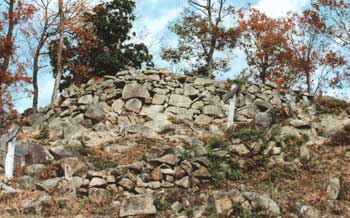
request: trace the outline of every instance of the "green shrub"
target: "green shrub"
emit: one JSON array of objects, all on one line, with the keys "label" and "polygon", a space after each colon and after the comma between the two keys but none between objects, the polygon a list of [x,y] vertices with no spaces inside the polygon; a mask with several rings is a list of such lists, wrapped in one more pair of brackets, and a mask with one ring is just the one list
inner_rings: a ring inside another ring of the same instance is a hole
[{"label": "green shrub", "polygon": [[230,159],[217,156],[212,152],[210,148],[208,148],[209,154],[208,152],[208,157],[209,163],[208,170],[211,176],[211,180],[212,182],[215,186],[219,186],[225,179],[233,181],[244,179],[245,177],[241,170],[239,168],[235,163],[232,163]]}]

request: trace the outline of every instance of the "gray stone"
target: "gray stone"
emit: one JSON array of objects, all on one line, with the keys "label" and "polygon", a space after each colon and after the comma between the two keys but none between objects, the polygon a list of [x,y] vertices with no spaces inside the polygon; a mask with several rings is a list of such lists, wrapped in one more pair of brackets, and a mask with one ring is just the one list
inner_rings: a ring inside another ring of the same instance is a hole
[{"label": "gray stone", "polygon": [[198,101],[194,102],[191,106],[191,108],[201,110],[203,109],[204,105],[203,101]]},{"label": "gray stone", "polygon": [[35,209],[37,211],[40,209],[38,208],[42,209],[42,207],[49,205],[52,201],[51,196],[47,195],[49,194],[44,194],[46,195],[41,196],[38,198],[33,200],[25,201],[21,206],[24,210],[28,210]]},{"label": "gray stone", "polygon": [[94,99],[92,95],[83,95],[85,96],[81,96],[78,101],[78,104],[87,105],[92,104],[94,101]]},{"label": "gray stone", "polygon": [[301,206],[299,211],[301,216],[301,218],[320,218],[322,217],[320,211],[319,211],[313,207],[312,206],[308,206],[302,205],[304,206]]},{"label": "gray stone", "polygon": [[39,187],[43,190],[44,190],[49,193],[51,193],[56,190],[60,182],[63,181],[63,178],[60,178],[56,177],[58,178],[49,179],[36,184]]},{"label": "gray stone", "polygon": [[161,169],[158,167],[154,169],[151,173],[152,180],[157,181],[161,181],[163,177],[162,174]]},{"label": "gray stone", "polygon": [[213,84],[213,80],[208,79],[204,78],[196,78],[196,81],[195,79],[194,84],[200,87],[202,86],[206,86],[211,85]]},{"label": "gray stone", "polygon": [[127,178],[123,178],[119,181],[119,185],[128,190],[130,190],[134,189],[135,185],[134,182]]},{"label": "gray stone", "polygon": [[176,94],[174,94],[170,96],[169,105],[173,105],[174,106],[187,108],[190,107],[190,106],[192,102],[190,98],[188,97]]},{"label": "gray stone", "polygon": [[146,99],[150,98],[150,95],[148,89],[144,86],[141,85],[137,83],[129,83],[127,84],[126,84],[122,92],[122,98],[124,99],[137,98]]},{"label": "gray stone", "polygon": [[131,111],[137,113],[139,113],[141,111],[142,107],[142,103],[139,99],[133,98],[131,99],[130,99],[126,102],[125,107],[126,110]]},{"label": "gray stone", "polygon": [[199,90],[196,89],[192,86],[188,84],[185,84],[184,87],[184,95],[187,96],[195,96],[199,95]]},{"label": "gray stone", "polygon": [[89,187],[106,187],[107,185],[107,181],[101,178],[96,177],[92,178],[92,179],[89,184]]},{"label": "gray stone", "polygon": [[110,202],[112,197],[110,192],[108,190],[100,188],[90,188],[89,191],[89,198],[92,202],[97,203],[106,203]]},{"label": "gray stone", "polygon": [[181,179],[175,182],[176,185],[182,187],[182,188],[186,188],[186,189],[190,187],[190,181],[188,176],[184,177]]},{"label": "gray stone", "polygon": [[311,127],[310,123],[307,122],[302,120],[297,119],[293,119],[289,121],[289,124],[294,127],[300,129],[310,129]]},{"label": "gray stone", "polygon": [[311,159],[311,155],[309,150],[307,146],[308,145],[302,145],[300,148],[300,161],[302,161],[306,162],[310,160]]},{"label": "gray stone", "polygon": [[183,119],[192,121],[193,119],[193,112],[185,108],[170,106],[172,107],[168,107],[165,111],[165,114],[169,116],[169,117],[173,116],[176,117],[177,120],[179,120]]},{"label": "gray stone", "polygon": [[19,188],[24,189],[30,190],[34,190],[36,186],[34,185],[40,181],[36,178],[34,178],[30,176],[25,175],[25,176],[20,177],[16,179],[16,182],[19,186]]},{"label": "gray stone", "polygon": [[144,124],[147,128],[148,127],[154,131],[160,134],[173,130],[175,130],[175,127],[170,121],[166,120],[158,120],[154,121],[150,121]]},{"label": "gray stone", "polygon": [[158,181],[152,181],[154,182],[150,182],[146,185],[150,188],[153,189],[159,189],[161,187],[161,183]]},{"label": "gray stone", "polygon": [[266,112],[260,112],[255,115],[255,124],[257,128],[266,129],[270,128],[272,124],[272,117],[270,113]]},{"label": "gray stone", "polygon": [[92,104],[88,105],[87,110],[84,115],[86,117],[97,123],[102,121],[105,120],[105,113],[100,103],[94,103],[96,104]]},{"label": "gray stone", "polygon": [[242,156],[245,155],[249,154],[250,152],[250,150],[243,144],[238,144],[234,145],[230,145],[228,149],[230,149],[228,150]]},{"label": "gray stone", "polygon": [[204,156],[208,154],[208,153],[207,149],[203,146],[202,145],[198,145],[194,147],[193,151],[196,157],[197,156]]},{"label": "gray stone", "polygon": [[112,105],[112,110],[116,113],[121,113],[124,107],[124,101],[120,99],[119,99],[115,101],[114,102]]},{"label": "gray stone", "polygon": [[65,169],[65,165],[67,165],[71,167],[71,170],[72,176],[81,176],[85,174],[87,172],[88,168],[87,164],[83,161],[77,157],[68,157],[70,158],[65,158],[60,160],[59,162],[61,166],[62,169]]},{"label": "gray stone", "polygon": [[254,103],[260,111],[260,112],[264,112],[269,111],[273,109],[273,107],[269,102],[262,100],[258,99],[254,101]]},{"label": "gray stone", "polygon": [[177,159],[176,155],[170,154],[166,154],[168,155],[165,155],[159,158],[153,160],[151,161],[156,162],[168,164],[174,166],[176,164],[177,160]]},{"label": "gray stone", "polygon": [[233,204],[229,196],[223,193],[217,192],[215,192],[211,194],[209,198],[210,207],[215,213],[220,214],[229,215],[229,212],[232,210]]},{"label": "gray stone", "polygon": [[167,97],[164,95],[156,94],[153,96],[152,103],[152,104],[156,105],[160,105],[164,104]]},{"label": "gray stone", "polygon": [[200,126],[205,126],[209,125],[212,120],[212,118],[206,115],[200,114],[202,115],[200,115],[195,119],[194,123]]},{"label": "gray stone", "polygon": [[255,193],[250,192],[246,192],[244,193],[243,193],[245,197],[250,200],[253,207],[253,208],[266,211],[268,214],[274,217],[277,217],[281,214],[279,206],[268,196],[266,195],[259,195]]},{"label": "gray stone", "polygon": [[94,147],[107,144],[112,142],[115,141],[115,134],[114,136],[113,132],[107,131],[103,131],[105,132],[98,131],[100,132],[91,132],[88,134],[82,135],[82,136],[81,140],[84,146],[89,147]]},{"label": "gray stone", "polygon": [[47,168],[47,166],[43,164],[34,164],[27,166],[25,169],[25,173],[30,176],[39,177],[41,173],[45,171]]},{"label": "gray stone", "polygon": [[223,112],[221,107],[217,105],[206,105],[208,106],[204,106],[203,111],[203,113],[210,116],[219,117],[223,117],[225,115],[224,112]]},{"label": "gray stone", "polygon": [[131,216],[144,215],[149,215],[156,214],[157,212],[155,205],[154,207],[153,199],[151,196],[147,195],[134,195],[136,196],[131,196],[126,199],[123,200],[122,203],[119,215],[121,217]]},{"label": "gray stone", "polygon": [[194,171],[192,175],[195,177],[202,178],[210,178],[210,174],[207,168],[203,167],[201,167],[201,168],[195,171]]},{"label": "gray stone", "polygon": [[336,200],[338,197],[340,190],[340,180],[337,178],[330,178],[329,183],[327,189],[328,198],[331,200]]}]

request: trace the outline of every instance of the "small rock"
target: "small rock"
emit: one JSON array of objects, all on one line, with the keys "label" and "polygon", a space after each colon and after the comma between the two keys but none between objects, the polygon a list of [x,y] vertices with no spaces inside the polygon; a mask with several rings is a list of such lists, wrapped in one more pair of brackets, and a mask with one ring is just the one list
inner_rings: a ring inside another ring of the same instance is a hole
[{"label": "small rock", "polygon": [[195,171],[194,171],[192,175],[195,177],[202,178],[210,178],[210,174],[207,168],[203,167],[201,167],[201,168]]},{"label": "small rock", "polygon": [[121,113],[124,107],[124,101],[120,99],[119,99],[115,101],[114,102],[112,105],[112,110],[116,113]]},{"label": "small rock", "polygon": [[107,181],[101,178],[95,177],[90,181],[89,186],[90,187],[106,187],[107,185]]},{"label": "small rock", "polygon": [[205,126],[209,125],[212,120],[213,119],[209,117],[209,116],[201,114],[202,115],[200,115],[195,119],[194,123],[200,126]]},{"label": "small rock", "polygon": [[289,121],[289,124],[294,127],[298,129],[310,129],[311,127],[310,123],[307,122],[302,120],[297,119],[293,119]]},{"label": "small rock", "polygon": [[125,105],[125,109],[129,111],[136,112],[134,113],[139,113],[141,111],[142,107],[142,103],[139,99],[133,98],[129,100],[128,100]]},{"label": "small rock", "polygon": [[134,181],[133,183],[130,179],[126,178],[122,178],[119,182],[119,185],[128,190],[132,190],[135,186]]},{"label": "small rock", "polygon": [[190,181],[188,176],[185,177],[175,182],[175,184],[183,188],[187,188],[185,189],[189,188],[190,185]]},{"label": "small rock", "polygon": [[177,201],[171,205],[171,209],[176,213],[177,213],[181,210],[183,206],[182,205],[179,201]]},{"label": "small rock", "polygon": [[146,185],[150,188],[153,189],[159,189],[161,187],[161,183],[158,181],[154,181],[156,182],[150,182]]},{"label": "small rock", "polygon": [[162,180],[162,176],[161,169],[158,167],[154,169],[151,174],[152,180],[156,181],[160,181]]},{"label": "small rock", "polygon": [[230,151],[236,153],[241,156],[246,155],[250,153],[250,150],[243,144],[239,144],[235,145],[230,145],[228,149]]},{"label": "small rock", "polygon": [[302,206],[301,206],[299,211],[302,218],[320,218],[322,217],[320,211],[319,211],[313,207],[309,206],[304,206],[306,205]]},{"label": "small rock", "polygon": [[153,160],[151,161],[156,162],[168,164],[174,166],[176,164],[177,160],[177,159],[176,155],[170,154],[166,154],[168,155],[165,155],[159,158]]},{"label": "small rock", "polygon": [[197,156],[204,156],[208,154],[208,153],[207,149],[203,146],[202,145],[198,145],[194,147],[193,151],[196,157]]},{"label": "small rock", "polygon": [[212,207],[216,213],[221,214],[228,215],[228,214],[231,210],[233,206],[231,199],[226,195],[221,193],[215,192],[210,196],[211,209]]},{"label": "small rock", "polygon": [[329,181],[329,183],[327,189],[328,198],[331,200],[336,200],[338,197],[340,190],[340,180],[337,178],[331,178]]}]

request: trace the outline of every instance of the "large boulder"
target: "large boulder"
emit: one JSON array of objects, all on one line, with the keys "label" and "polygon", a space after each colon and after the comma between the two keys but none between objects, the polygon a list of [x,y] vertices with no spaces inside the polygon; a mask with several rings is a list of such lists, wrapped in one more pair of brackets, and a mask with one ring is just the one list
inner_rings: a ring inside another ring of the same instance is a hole
[{"label": "large boulder", "polygon": [[157,212],[154,202],[152,197],[148,195],[134,195],[136,196],[131,196],[127,198],[122,201],[121,207],[119,215],[120,217],[144,215],[149,215],[156,214]]},{"label": "large boulder", "polygon": [[139,84],[135,82],[136,83],[129,83],[124,86],[122,93],[122,98],[125,99],[135,98],[148,99],[150,98],[150,96],[149,92],[146,87]]},{"label": "large boulder", "polygon": [[173,106],[181,107],[186,108],[190,107],[190,106],[192,102],[190,98],[182,95],[176,94],[174,94],[170,96],[169,104]]},{"label": "large boulder", "polygon": [[217,105],[208,105],[203,108],[203,113],[210,116],[219,117],[224,117],[225,115],[221,107]]},{"label": "large boulder", "polygon": [[84,115],[85,117],[90,119],[94,122],[97,123],[103,121],[105,118],[105,113],[103,109],[101,104],[99,103],[94,103],[96,104],[92,104],[88,105],[87,110]]}]

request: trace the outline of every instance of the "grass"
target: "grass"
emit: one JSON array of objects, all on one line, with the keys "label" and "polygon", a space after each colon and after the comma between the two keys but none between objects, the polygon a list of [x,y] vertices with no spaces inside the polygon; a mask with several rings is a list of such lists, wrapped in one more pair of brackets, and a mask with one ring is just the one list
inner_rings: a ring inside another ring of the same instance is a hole
[{"label": "grass", "polygon": [[314,100],[314,101],[317,111],[322,114],[333,114],[337,115],[341,114],[344,110],[349,112],[350,110],[350,103],[346,102],[346,101],[330,97],[319,97]]},{"label": "grass", "polygon": [[336,132],[329,137],[325,143],[325,145],[330,146],[350,146],[350,125],[346,125],[342,130]]},{"label": "grass", "polygon": [[80,154],[88,157],[88,161],[93,164],[97,171],[98,170],[103,170],[116,167],[120,164],[115,160],[114,160],[113,156],[109,155],[102,151],[97,149],[87,148],[81,148],[79,151]]},{"label": "grass", "polygon": [[208,170],[211,176],[211,180],[213,185],[217,187],[221,185],[223,181],[227,180],[234,181],[241,180],[245,178],[244,174],[243,173],[237,165],[228,158],[219,157],[215,155],[215,154],[209,146],[208,148],[208,157],[209,163]]}]

